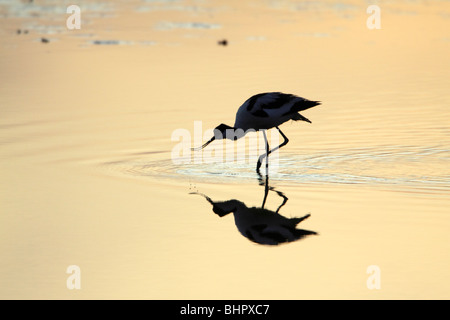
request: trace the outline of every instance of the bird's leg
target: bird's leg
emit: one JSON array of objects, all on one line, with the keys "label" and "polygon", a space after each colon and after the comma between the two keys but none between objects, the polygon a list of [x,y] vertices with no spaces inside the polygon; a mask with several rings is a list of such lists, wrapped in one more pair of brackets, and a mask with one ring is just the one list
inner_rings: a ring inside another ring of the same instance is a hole
[{"label": "bird's leg", "polygon": [[265,203],[268,195],[269,187],[268,179],[268,175],[266,175],[265,180],[265,191],[263,200],[261,208],[264,209]]},{"label": "bird's leg", "polygon": [[263,130],[263,136],[265,141],[266,153],[260,156],[257,163],[257,166],[256,170],[259,176],[261,176],[260,172],[260,168],[264,157],[267,157],[266,160],[266,176],[268,176],[268,158],[268,154],[270,154],[268,141],[265,132],[267,130]]},{"label": "bird's leg", "polygon": [[[270,154],[268,141],[266,135],[265,131],[264,129],[263,134],[265,142],[266,150],[266,177],[268,177],[268,167],[269,163],[268,162],[269,160],[268,155]],[[268,179],[266,179],[266,184],[268,184]]]},{"label": "bird's leg", "polygon": [[278,213],[282,206],[283,207],[285,205],[288,200],[288,199],[283,193],[279,191],[273,190],[274,191],[281,197],[283,198],[283,202],[282,203],[278,208],[276,211],[276,213]]},{"label": "bird's leg", "polygon": [[[278,127],[275,128],[277,129],[284,139],[284,141],[278,146],[270,150],[269,151],[269,146],[267,140],[267,138],[264,130],[263,132],[266,144],[266,153],[260,156],[257,163],[257,172],[260,176],[260,172],[259,169],[264,158],[265,156],[268,159],[269,154],[279,149],[285,145],[290,141]],[[268,165],[268,161],[266,159],[266,173],[267,171]]]},{"label": "bird's leg", "polygon": [[269,154],[279,149],[285,145],[289,142],[289,140],[284,134],[277,126],[276,128],[282,136],[284,139],[283,143],[282,143],[278,146],[270,150],[268,153]]},{"label": "bird's leg", "polygon": [[279,196],[283,198],[283,201],[276,211],[277,214],[281,208],[287,203],[288,199],[284,194],[280,191],[275,190],[274,188],[269,186],[269,179],[268,175],[266,175],[264,185],[265,183],[265,189],[264,196],[261,208],[264,209],[265,204],[268,196],[269,191],[273,191],[277,193]]}]

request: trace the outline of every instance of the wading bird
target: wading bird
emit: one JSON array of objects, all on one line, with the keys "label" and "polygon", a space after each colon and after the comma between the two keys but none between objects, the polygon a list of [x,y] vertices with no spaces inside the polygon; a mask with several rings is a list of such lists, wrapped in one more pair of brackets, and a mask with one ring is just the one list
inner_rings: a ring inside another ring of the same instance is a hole
[{"label": "wading bird", "polygon": [[[243,137],[249,129],[257,131],[262,130],[265,141],[266,149],[266,153],[262,155],[258,158],[256,170],[259,175],[263,158],[266,158],[266,173],[268,169],[268,155],[287,144],[289,140],[278,127],[285,122],[289,120],[312,122],[298,112],[320,105],[320,101],[313,101],[290,94],[278,92],[270,92],[255,95],[246,100],[238,110],[236,116],[234,127],[229,126],[225,124],[221,124],[214,129],[214,136],[200,147],[192,148],[192,150],[200,150],[204,148],[214,140],[225,139],[236,140]],[[265,129],[276,128],[284,139],[280,145],[270,150],[267,139]]]},{"label": "wading bird", "polygon": [[[220,217],[222,217],[232,212],[234,216],[235,223],[238,230],[243,236],[256,243],[266,245],[277,245],[296,241],[304,238],[310,235],[318,235],[315,231],[300,229],[296,228],[298,224],[309,217],[310,214],[300,217],[293,217],[289,218],[285,217],[279,213],[280,209],[285,205],[288,199],[282,192],[274,190],[274,188],[268,186],[268,181],[266,176],[266,185],[263,203],[260,207],[249,207],[244,203],[238,200],[234,199],[226,201],[214,201],[206,195],[196,192],[190,194],[197,194],[203,196],[213,207],[213,212]],[[267,196],[269,191],[274,191],[284,200],[275,212],[264,208]]]}]

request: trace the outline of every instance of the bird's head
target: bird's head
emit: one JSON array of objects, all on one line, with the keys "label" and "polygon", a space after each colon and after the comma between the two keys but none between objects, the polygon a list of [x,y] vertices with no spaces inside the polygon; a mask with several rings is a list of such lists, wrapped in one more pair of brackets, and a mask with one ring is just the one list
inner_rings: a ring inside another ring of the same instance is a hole
[{"label": "bird's head", "polygon": [[220,217],[222,217],[232,212],[234,213],[240,208],[245,208],[245,204],[237,200],[231,200],[219,202],[216,202],[204,194],[196,192],[192,192],[189,194],[197,194],[203,196],[213,207],[213,212],[219,216]]},{"label": "bird's head", "polygon": [[214,129],[214,138],[220,140],[218,139],[223,139],[227,138],[232,135],[232,132],[234,132],[234,128],[223,123],[219,125]]},{"label": "bird's head", "polygon": [[235,213],[240,210],[246,209],[247,208],[243,202],[233,199],[229,200],[220,202],[210,202],[213,206],[213,212],[219,216],[220,217],[222,217],[230,213]]},{"label": "bird's head", "polygon": [[219,124],[214,130],[214,136],[200,147],[192,148],[192,150],[196,150],[196,151],[200,150],[204,148],[208,145],[215,140],[229,139],[233,140],[237,140],[238,138],[235,133],[235,129],[232,127],[225,124]]}]

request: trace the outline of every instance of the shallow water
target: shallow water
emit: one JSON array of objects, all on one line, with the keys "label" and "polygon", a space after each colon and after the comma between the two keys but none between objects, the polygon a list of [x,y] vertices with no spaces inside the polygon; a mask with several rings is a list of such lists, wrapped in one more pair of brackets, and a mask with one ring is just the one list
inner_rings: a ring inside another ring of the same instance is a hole
[{"label": "shallow water", "polygon": [[[2,183],[0,191],[0,298],[270,299],[392,299],[449,298],[450,276],[449,236],[450,146],[449,106],[450,68],[450,4],[445,1],[380,1],[382,29],[370,31],[366,26],[368,3],[324,1],[319,3],[288,1],[177,1],[79,1],[82,17],[81,30],[68,30],[65,26],[67,1],[0,1],[0,113],[0,163]],[[238,106],[255,92],[282,91],[322,101],[322,105],[302,112],[312,123],[289,122],[280,127],[290,140],[270,163],[268,184],[255,173],[256,157],[213,163],[195,162],[193,153],[182,155],[193,160],[180,165],[173,161],[173,131],[183,128],[194,135],[194,121],[202,121],[202,133],[222,122],[232,125]],[[318,233],[276,246],[258,244],[239,231],[232,214],[220,217],[204,196],[215,202],[239,201],[244,215],[248,208],[263,208],[289,218],[311,215],[297,227]],[[75,264],[81,269],[81,290],[68,290],[66,268]],[[369,289],[367,267],[379,266],[381,289]],[[226,47],[217,43],[226,38]]]}]

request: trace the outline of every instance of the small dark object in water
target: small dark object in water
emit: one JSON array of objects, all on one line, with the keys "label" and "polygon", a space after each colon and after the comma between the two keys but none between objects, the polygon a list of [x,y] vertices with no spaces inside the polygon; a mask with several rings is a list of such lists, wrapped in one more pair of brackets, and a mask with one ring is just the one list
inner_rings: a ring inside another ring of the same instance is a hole
[{"label": "small dark object in water", "polygon": [[227,46],[228,42],[226,39],[224,39],[219,41],[218,40],[218,45],[220,45]]},{"label": "small dark object in water", "polygon": [[120,41],[116,40],[94,40],[92,43],[96,45],[116,45],[120,44]]},{"label": "small dark object in water", "polygon": [[49,40],[45,38],[41,38],[41,42],[44,43],[49,43],[50,41]]}]

